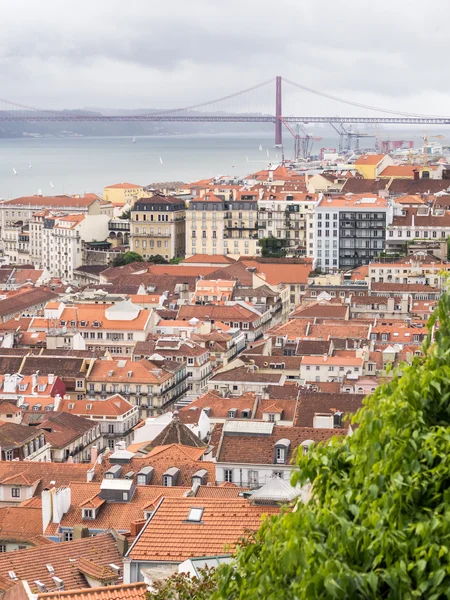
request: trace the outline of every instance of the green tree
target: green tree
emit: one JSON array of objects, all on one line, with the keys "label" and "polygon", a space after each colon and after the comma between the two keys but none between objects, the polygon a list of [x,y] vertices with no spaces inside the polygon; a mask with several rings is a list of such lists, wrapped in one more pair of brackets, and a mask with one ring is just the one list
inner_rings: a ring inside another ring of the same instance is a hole
[{"label": "green tree", "polygon": [[123,211],[119,218],[122,219],[126,220],[130,220],[131,214],[131,209],[126,209],[128,210]]},{"label": "green tree", "polygon": [[217,599],[262,599],[267,600],[376,598],[437,600],[450,597],[450,303],[449,295],[443,295],[436,312],[429,321],[427,338],[423,345],[423,356],[414,358],[411,365],[402,365],[391,381],[377,388],[354,419],[359,425],[352,435],[313,447],[306,456],[297,455],[298,468],[292,478],[294,484],[312,482],[312,499],[307,503],[298,503],[295,511],[286,512],[264,521],[253,542],[239,549],[234,566],[221,567],[217,574],[217,589],[213,596]]},{"label": "green tree", "polygon": [[262,248],[261,252],[262,258],[282,258],[286,256],[286,250],[282,246],[282,242],[273,236],[268,236],[270,237],[258,239],[258,245]]},{"label": "green tree", "polygon": [[171,264],[178,264],[184,260],[184,256],[182,257],[174,257],[168,262]]},{"label": "green tree", "polygon": [[154,590],[146,595],[147,600],[206,600],[210,598],[211,592],[215,589],[214,570],[210,568],[206,568],[200,571],[200,577],[191,577],[185,573],[177,573],[165,580],[156,582],[153,586]]},{"label": "green tree", "polygon": [[143,260],[142,256],[137,253],[132,251],[128,251],[123,254],[121,254],[114,259],[112,264],[116,267],[126,265],[135,262],[142,262]]},{"label": "green tree", "polygon": [[168,262],[162,255],[158,254],[157,255],[153,255],[148,257],[149,262],[151,262],[155,264],[168,264]]}]

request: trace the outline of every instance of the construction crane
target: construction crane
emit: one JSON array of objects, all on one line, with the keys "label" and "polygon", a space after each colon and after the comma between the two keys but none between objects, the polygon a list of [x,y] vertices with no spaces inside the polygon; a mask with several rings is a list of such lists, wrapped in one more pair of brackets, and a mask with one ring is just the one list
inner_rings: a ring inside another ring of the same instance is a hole
[{"label": "construction crane", "polygon": [[[302,158],[306,160],[310,157],[313,141],[319,141],[323,138],[318,136],[313,136],[308,133],[301,124],[297,124],[296,131],[294,131],[290,125],[283,120],[283,123],[293,137],[294,139],[294,157],[296,161]],[[303,136],[299,133],[303,133]]]},{"label": "construction crane", "polygon": [[[351,151],[360,149],[359,142],[360,138],[366,138],[377,137],[374,135],[363,133],[355,132],[351,130],[347,130],[345,126],[341,124],[336,125],[332,123],[330,123],[333,129],[338,133],[339,137],[339,153]],[[353,140],[355,140],[355,144],[353,144]]]}]

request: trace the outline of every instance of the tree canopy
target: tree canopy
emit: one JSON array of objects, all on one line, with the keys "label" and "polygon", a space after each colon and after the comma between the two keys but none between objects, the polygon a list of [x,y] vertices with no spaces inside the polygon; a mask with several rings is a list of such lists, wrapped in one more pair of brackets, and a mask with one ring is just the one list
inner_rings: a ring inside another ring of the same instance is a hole
[{"label": "tree canopy", "polygon": [[[237,552],[235,565],[222,567],[217,571],[214,599],[237,599],[292,600],[327,598],[383,598],[402,599],[425,598],[433,600],[450,596],[450,302],[447,294],[441,298],[438,309],[428,323],[428,336],[423,346],[423,356],[416,356],[410,365],[404,364],[389,382],[378,387],[355,417],[354,422],[358,424],[353,434],[315,447],[305,456],[297,455],[298,470],[293,474],[293,483],[312,483],[312,499],[306,504],[298,503],[294,511],[286,511],[263,522],[252,543],[242,546]],[[433,343],[431,332],[440,321]]]},{"label": "tree canopy", "polygon": [[261,248],[261,254],[263,258],[282,258],[286,256],[286,251],[282,244],[283,242],[272,236],[268,237],[259,239],[258,243]]},{"label": "tree canopy", "polygon": [[132,251],[128,251],[116,257],[113,261],[113,266],[118,267],[116,266],[121,266],[129,264],[135,262],[142,262],[143,260],[142,255]]}]

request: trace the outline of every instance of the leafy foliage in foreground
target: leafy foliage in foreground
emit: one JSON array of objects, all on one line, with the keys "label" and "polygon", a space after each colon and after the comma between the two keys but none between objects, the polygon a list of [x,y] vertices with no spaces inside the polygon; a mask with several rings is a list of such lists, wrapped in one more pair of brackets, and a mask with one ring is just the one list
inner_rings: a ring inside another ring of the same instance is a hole
[{"label": "leafy foliage in foreground", "polygon": [[200,577],[191,577],[185,573],[177,573],[165,580],[156,582],[153,586],[153,591],[146,594],[146,600],[207,600],[210,596],[211,592],[215,589],[214,571],[211,567],[200,570]]},{"label": "leafy foliage in foreground", "polygon": [[[448,296],[444,296],[428,325],[429,335],[423,347],[424,357],[416,357],[411,365],[402,367],[403,375],[378,388],[354,419],[360,424],[353,435],[325,446],[316,446],[308,456],[297,456],[298,470],[293,477],[294,483],[313,481],[313,499],[307,504],[298,504],[296,510],[264,521],[252,544],[238,550],[235,567],[222,567],[217,573],[217,589],[212,598],[282,600],[287,599],[348,598],[437,599],[450,597],[450,304]],[[431,330],[438,320],[439,329],[431,346]]]}]

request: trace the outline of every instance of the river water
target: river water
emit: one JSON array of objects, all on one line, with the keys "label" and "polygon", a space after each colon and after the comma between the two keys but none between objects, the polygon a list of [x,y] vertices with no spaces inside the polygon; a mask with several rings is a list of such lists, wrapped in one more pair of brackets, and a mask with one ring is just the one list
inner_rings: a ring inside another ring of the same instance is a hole
[{"label": "river water", "polygon": [[[281,150],[273,148],[273,135],[262,133],[247,135],[243,134],[159,136],[137,137],[134,144],[131,137],[28,138],[0,139],[0,198],[5,199],[39,193],[46,195],[92,192],[101,193],[105,186],[120,182],[129,182],[141,185],[166,181],[192,181],[221,174],[236,174],[240,176],[262,169],[271,161],[281,160]],[[286,158],[292,158],[292,141],[288,140],[285,147]],[[336,146],[337,140],[321,140],[320,146]],[[320,151],[319,142],[315,142],[314,152]]]},{"label": "river water", "polygon": [[[266,132],[256,133],[153,136],[137,137],[134,144],[131,137],[61,137],[0,139],[0,198],[5,199],[40,193],[47,195],[92,192],[100,194],[105,186],[121,182],[129,182],[145,186],[151,183],[167,181],[192,181],[221,174],[242,176],[264,168],[269,161],[276,162],[281,160],[281,151],[273,147],[273,135]],[[324,132],[322,140],[314,142],[313,153],[318,153],[321,147],[337,147],[338,139]],[[285,133],[285,158],[292,158],[293,140]]]}]

